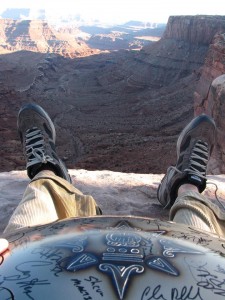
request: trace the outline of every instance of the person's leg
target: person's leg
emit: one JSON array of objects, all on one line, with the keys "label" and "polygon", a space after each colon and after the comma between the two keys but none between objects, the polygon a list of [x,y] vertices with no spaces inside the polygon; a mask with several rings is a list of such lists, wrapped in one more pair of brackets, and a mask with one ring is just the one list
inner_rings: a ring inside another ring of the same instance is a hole
[{"label": "person's leg", "polygon": [[177,163],[175,167],[168,168],[167,172],[158,188],[158,193],[157,193],[159,202],[166,208],[172,207],[170,213],[170,220],[192,226],[202,230],[206,230],[217,234],[223,236],[225,235],[225,227],[224,225],[225,215],[218,205],[216,205],[201,195],[206,186],[206,178],[207,164],[214,145],[215,137],[215,125],[213,120],[206,115],[202,115],[191,121],[183,130],[178,139],[177,146]]},{"label": "person's leg", "polygon": [[[188,207],[178,208],[177,212],[175,212],[175,205],[173,205],[173,210],[170,211],[170,219],[174,221],[174,222],[181,223],[193,226],[203,230],[210,231],[212,231],[212,227],[210,225],[210,220],[204,218],[202,214],[199,211],[191,209]],[[183,184],[178,190],[178,195],[177,199],[179,202],[187,197],[188,197],[188,200],[192,198],[197,200],[196,197],[196,192],[198,196],[198,188],[195,186],[191,184]]]},{"label": "person's leg", "polygon": [[25,192],[22,200],[16,209],[4,231],[7,233],[19,228],[32,226],[49,223],[62,219],[73,217],[78,217],[95,215],[102,213],[91,196],[85,196],[71,184],[71,179],[67,170],[63,163],[58,157],[55,150],[55,128],[49,116],[41,107],[34,104],[28,104],[21,109],[18,116],[18,129],[23,147],[23,149],[27,164],[27,174],[32,179]]},{"label": "person's leg", "polygon": [[38,173],[29,184],[23,196],[23,198],[11,217],[7,226],[4,231],[4,233],[8,233],[20,228],[46,224],[62,219],[74,217],[86,217],[100,214],[100,211],[94,199],[88,195],[84,195],[66,180],[57,176],[51,171],[44,170]]},{"label": "person's leg", "polygon": [[225,211],[220,202],[213,202],[208,199],[198,192],[195,186],[187,184],[180,186],[178,192],[178,196],[175,202],[170,211],[170,220],[175,222],[193,226],[201,230],[209,231],[223,237],[225,236]]}]

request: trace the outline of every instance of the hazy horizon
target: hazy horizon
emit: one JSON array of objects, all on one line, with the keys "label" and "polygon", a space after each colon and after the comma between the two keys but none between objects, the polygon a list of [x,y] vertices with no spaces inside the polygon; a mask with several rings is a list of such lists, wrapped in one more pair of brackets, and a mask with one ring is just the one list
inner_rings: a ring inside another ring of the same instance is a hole
[{"label": "hazy horizon", "polygon": [[53,20],[68,19],[73,16],[77,15],[86,20],[95,21],[93,20],[98,20],[104,23],[124,23],[131,20],[141,21],[146,22],[167,23],[169,16],[174,15],[225,15],[225,7],[222,0],[215,0],[212,2],[206,2],[203,0],[191,0],[187,1],[173,0],[168,1],[166,0],[157,1],[147,0],[139,0],[138,2],[134,2],[118,0],[104,0],[106,1],[98,0],[77,0],[71,3],[71,0],[57,1],[58,2],[41,0],[37,1],[23,0],[8,0],[1,4],[0,5],[0,13],[4,12],[6,9],[15,8],[26,8],[30,9],[29,19],[34,19],[42,8],[43,10],[44,8],[47,19]]}]

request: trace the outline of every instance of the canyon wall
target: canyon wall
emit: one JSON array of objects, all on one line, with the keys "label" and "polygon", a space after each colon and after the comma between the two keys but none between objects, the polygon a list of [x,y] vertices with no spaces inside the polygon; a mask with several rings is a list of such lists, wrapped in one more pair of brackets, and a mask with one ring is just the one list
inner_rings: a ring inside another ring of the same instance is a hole
[{"label": "canyon wall", "polygon": [[54,53],[68,57],[72,58],[75,57],[80,57],[90,55],[99,52],[88,47],[86,43],[75,37],[79,34],[79,29],[75,28],[66,31],[65,29],[58,29],[45,21],[39,20],[27,20],[19,21],[7,19],[0,19],[0,53],[6,53],[14,51],[19,51],[23,50],[32,51],[43,53]]},{"label": "canyon wall", "polygon": [[[170,81],[177,80],[177,75],[182,76],[182,73],[187,74],[191,72],[196,75],[196,83],[193,95],[194,116],[205,113],[213,117],[217,125],[217,136],[216,143],[209,166],[209,172],[216,174],[225,173],[225,109],[224,105],[225,95],[225,82],[224,78],[225,70],[225,16],[178,16],[174,17],[170,17],[164,34],[160,42],[149,48],[149,55],[148,59],[151,57],[150,50],[155,47],[157,52],[156,56],[160,57],[160,51],[166,47],[168,52],[166,58],[161,59],[161,65],[165,60],[170,60],[165,65],[170,68],[170,72],[164,74],[171,74]],[[179,70],[174,74],[170,73],[178,66]]]},{"label": "canyon wall", "polygon": [[168,39],[173,39],[199,45],[204,44],[208,46],[212,43],[212,41],[216,34],[223,33],[225,30],[225,16],[208,16],[201,15],[197,16],[172,16],[169,18],[167,26],[163,36],[163,38]]},{"label": "canyon wall", "polygon": [[[224,91],[225,85],[224,79],[225,69],[225,17],[218,17],[214,18],[207,18],[210,23],[204,25],[205,31],[202,32],[202,40],[209,42],[209,47],[202,66],[198,71],[199,80],[193,96],[194,102],[194,114],[197,115],[204,113],[213,117],[217,126],[217,136],[216,143],[209,167],[209,171],[215,174],[225,173],[225,125],[224,118],[225,108],[223,104],[225,97]],[[200,35],[197,40],[201,39]]]},{"label": "canyon wall", "polygon": [[[224,17],[189,16],[183,17],[170,17],[165,33],[159,41],[146,46],[140,51],[113,51],[74,59],[61,55],[21,51],[0,55],[0,87],[1,103],[3,111],[0,121],[0,130],[5,134],[0,139],[2,145],[0,170],[5,171],[24,168],[24,161],[19,140],[16,134],[16,115],[20,105],[29,102],[34,102],[42,105],[48,112],[53,119],[57,129],[57,151],[69,168],[82,168],[90,170],[101,170],[105,169],[123,172],[148,173],[165,173],[168,166],[176,162],[176,140],[181,130],[193,117],[195,108],[195,115],[204,112],[217,116],[218,112],[212,108],[212,102],[208,97],[212,81],[223,73],[223,54],[224,48],[223,39]],[[19,34],[19,28],[15,31],[9,31],[7,38],[17,45],[26,41],[25,34]],[[222,153],[217,152],[210,167],[210,172],[215,174],[221,171],[220,165]],[[55,39],[56,33],[47,31],[45,35],[47,40]],[[32,33],[36,37],[44,28],[42,24],[42,29]],[[58,47],[64,49],[64,44],[60,42]],[[37,46],[37,41],[33,49],[43,46]],[[2,89],[7,86],[7,92]]]},{"label": "canyon wall", "polygon": [[150,66],[151,80],[153,79],[154,81],[159,87],[166,84],[176,83],[179,79],[184,78],[192,74],[196,76],[196,80],[199,80],[200,74],[200,68],[204,65],[206,56],[215,34],[225,31],[225,17],[209,16],[177,16],[175,17],[170,17],[165,31],[160,41],[151,45],[146,46],[140,51],[139,60],[143,60],[146,64]]},{"label": "canyon wall", "polygon": [[[203,112],[213,117],[217,126],[216,142],[212,156],[209,166],[210,171],[215,174],[225,174],[225,74],[214,79],[210,87],[206,100],[201,108]],[[198,113],[200,111],[197,111],[197,115]]]}]

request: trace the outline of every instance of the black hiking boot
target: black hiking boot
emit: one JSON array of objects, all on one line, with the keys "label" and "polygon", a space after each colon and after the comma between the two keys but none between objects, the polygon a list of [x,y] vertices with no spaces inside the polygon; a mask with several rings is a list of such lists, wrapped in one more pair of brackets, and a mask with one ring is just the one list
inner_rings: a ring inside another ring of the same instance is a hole
[{"label": "black hiking boot", "polygon": [[215,135],[216,127],[213,119],[204,114],[195,118],[184,128],[179,137],[177,143],[177,163],[175,167],[173,166],[169,167],[166,174],[162,180],[158,188],[157,195],[159,201],[165,209],[171,207],[176,200],[179,187],[183,184],[188,183],[195,185],[198,189],[200,193],[203,192],[206,186],[206,174],[207,166],[215,141]]},{"label": "black hiking boot", "polygon": [[43,108],[38,105],[34,104],[25,104],[20,110],[18,116],[17,125],[27,165],[26,164],[27,172],[28,176],[32,179],[35,175],[43,169],[48,169],[53,170],[56,175],[66,180],[71,183],[71,179],[66,168],[64,164],[58,157],[55,150],[55,141],[56,137],[55,128],[53,123],[49,116],[44,110]]}]

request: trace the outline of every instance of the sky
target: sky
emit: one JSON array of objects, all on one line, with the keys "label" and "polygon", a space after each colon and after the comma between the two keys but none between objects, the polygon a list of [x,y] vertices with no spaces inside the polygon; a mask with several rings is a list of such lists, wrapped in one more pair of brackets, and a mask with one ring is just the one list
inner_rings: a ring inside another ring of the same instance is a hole
[{"label": "sky", "polygon": [[170,15],[199,15],[203,14],[208,15],[225,15],[225,9],[224,0],[215,0],[211,1],[203,0],[143,0],[94,0],[5,0],[0,0],[0,12],[4,11],[7,8],[28,8],[32,9],[31,14],[34,18],[37,9],[45,9],[47,16],[56,19],[62,15],[77,14],[81,14],[83,17],[91,19],[99,19],[100,21],[112,23],[122,23],[130,20],[134,20],[166,23]]}]

